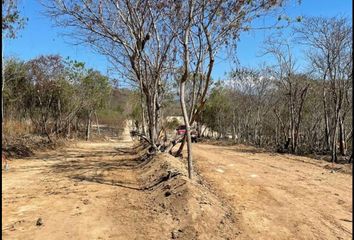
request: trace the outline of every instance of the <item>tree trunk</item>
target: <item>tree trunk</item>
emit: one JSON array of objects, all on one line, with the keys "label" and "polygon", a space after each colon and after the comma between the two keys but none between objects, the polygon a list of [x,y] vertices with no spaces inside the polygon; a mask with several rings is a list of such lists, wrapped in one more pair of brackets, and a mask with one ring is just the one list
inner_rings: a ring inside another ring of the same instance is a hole
[{"label": "tree trunk", "polygon": [[232,134],[233,142],[236,143],[236,122],[235,124],[236,119],[235,115],[235,111],[233,111],[232,120]]},{"label": "tree trunk", "polygon": [[260,110],[258,106],[257,108],[257,116],[256,121],[254,135],[255,133],[254,140],[256,145],[259,146],[260,146],[260,128],[259,130],[260,126]]},{"label": "tree trunk", "polygon": [[294,112],[294,101],[292,93],[292,86],[290,83],[289,102],[289,111],[290,115],[289,117],[290,121],[289,126],[289,134],[291,141],[290,146],[291,144],[291,153],[294,153],[295,149],[295,133]]},{"label": "tree trunk", "polygon": [[155,115],[154,120],[154,126],[156,134],[156,144],[161,145],[161,140],[160,135],[161,129],[162,129],[160,125],[161,113],[160,109],[161,109],[160,103],[157,101],[159,101],[158,97],[156,97],[154,103],[154,111]]},{"label": "tree trunk", "polygon": [[146,137],[146,130],[145,123],[146,125],[145,115],[145,111],[143,107],[143,103],[141,103],[142,111],[142,125],[141,123],[142,129],[142,135],[143,133]]},{"label": "tree trunk", "polygon": [[345,127],[343,121],[343,120],[341,117],[339,120],[339,147],[340,153],[342,156],[346,156],[347,152],[346,149],[345,132]]},{"label": "tree trunk", "polygon": [[191,141],[190,128],[189,119],[185,102],[185,81],[182,81],[180,85],[180,101],[183,114],[184,120],[186,126],[187,144],[187,152],[188,172],[188,176],[191,180],[193,171],[192,166],[192,150]]},{"label": "tree trunk", "polygon": [[336,138],[337,132],[337,123],[335,123],[335,126],[333,131],[332,140],[332,144],[331,159],[332,163],[338,162],[337,161],[337,151],[336,140],[337,136]]},{"label": "tree trunk", "polygon": [[323,99],[324,111],[325,129],[325,149],[326,151],[331,150],[330,136],[329,127],[329,123],[327,109],[326,92],[324,88],[323,91]]},{"label": "tree trunk", "polygon": [[146,95],[146,103],[148,119],[148,127],[150,143],[153,149],[157,150],[156,143],[156,138],[157,134],[156,130],[155,121],[156,114],[154,111],[155,109],[153,100],[152,100],[150,95]]},{"label": "tree trunk", "polygon": [[89,111],[88,116],[86,130],[86,140],[87,142],[90,138],[90,134],[91,122],[91,115],[92,113],[93,112]]},{"label": "tree trunk", "polygon": [[145,111],[143,97],[143,93],[142,88],[143,90],[142,81],[139,81],[140,85],[140,103],[142,114],[142,134],[146,136],[146,130],[145,123],[146,125],[145,115]]},{"label": "tree trunk", "polygon": [[75,137],[79,136],[78,135],[79,129],[79,121],[78,117],[76,117],[75,122]]},{"label": "tree trunk", "polygon": [[242,118],[238,117],[238,138],[237,143],[240,143],[241,142],[241,138],[243,135],[241,132],[241,119]]},{"label": "tree trunk", "polygon": [[43,125],[44,126],[43,129],[44,127],[44,132],[48,139],[51,144],[53,142],[50,136],[49,132],[47,128],[47,121],[45,121]]},{"label": "tree trunk", "polygon": [[236,143],[237,141],[236,131],[236,127],[234,123],[232,126],[232,134],[233,142]]},{"label": "tree trunk", "polygon": [[332,146],[331,157],[332,163],[337,162],[337,137],[339,117],[338,108],[338,103],[336,103],[336,109],[334,123],[332,137]]},{"label": "tree trunk", "polygon": [[94,114],[95,114],[97,128],[97,132],[99,136],[100,134],[100,130],[99,123],[96,111]]},{"label": "tree trunk", "polygon": [[70,138],[71,130],[71,122],[69,122],[68,125],[67,138]]}]

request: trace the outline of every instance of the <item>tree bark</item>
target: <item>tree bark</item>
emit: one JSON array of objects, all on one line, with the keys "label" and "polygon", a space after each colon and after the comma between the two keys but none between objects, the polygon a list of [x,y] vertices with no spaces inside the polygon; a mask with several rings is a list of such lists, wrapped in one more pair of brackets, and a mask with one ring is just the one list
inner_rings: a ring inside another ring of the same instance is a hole
[{"label": "tree bark", "polygon": [[192,151],[190,129],[189,119],[185,102],[185,81],[182,81],[180,85],[180,101],[183,114],[184,120],[186,126],[187,148],[187,152],[188,172],[188,176],[191,180],[193,171],[192,166]]},{"label": "tree bark", "polygon": [[145,115],[145,111],[143,97],[143,87],[142,82],[143,81],[139,80],[140,88],[140,103],[142,114],[142,125],[141,123],[142,129],[142,135],[143,133],[146,137],[146,130],[145,123],[146,125]]},{"label": "tree bark", "polygon": [[87,142],[90,138],[90,134],[91,122],[91,115],[92,113],[93,112],[89,111],[88,116],[86,130],[86,140]]},{"label": "tree bark", "polygon": [[338,131],[339,113],[339,107],[337,102],[336,104],[336,109],[333,129],[332,138],[332,146],[331,157],[332,163],[338,162],[337,161],[337,137]]},{"label": "tree bark", "polygon": [[71,122],[69,122],[68,125],[67,134],[67,138],[70,138],[71,130]]},{"label": "tree bark", "polygon": [[347,152],[346,149],[345,132],[345,127],[343,121],[343,120],[341,117],[339,120],[339,147],[340,153],[342,156],[346,156]]},{"label": "tree bark", "polygon": [[233,115],[232,126],[232,132],[233,142],[235,143],[237,142],[236,131],[236,122],[235,111],[233,111]]},{"label": "tree bark", "polygon": [[95,112],[94,114],[96,119],[97,131],[98,135],[100,135],[100,130],[99,123],[96,111]]},{"label": "tree bark", "polygon": [[329,127],[329,123],[327,109],[326,93],[325,86],[323,89],[323,101],[324,111],[325,129],[325,149],[326,151],[331,150],[330,136]]}]

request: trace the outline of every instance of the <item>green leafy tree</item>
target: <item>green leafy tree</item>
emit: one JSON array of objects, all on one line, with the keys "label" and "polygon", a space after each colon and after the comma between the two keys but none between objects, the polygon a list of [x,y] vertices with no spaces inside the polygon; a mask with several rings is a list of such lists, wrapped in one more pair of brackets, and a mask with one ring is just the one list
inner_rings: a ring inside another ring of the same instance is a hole
[{"label": "green leafy tree", "polygon": [[218,138],[226,135],[230,129],[232,118],[231,114],[232,112],[232,108],[230,100],[230,91],[226,87],[221,84],[221,82],[217,82],[215,86],[211,91],[208,101],[202,115],[203,123],[208,126],[212,130],[218,132]]},{"label": "green leafy tree", "polygon": [[97,110],[104,108],[111,92],[111,88],[110,86],[108,77],[104,76],[97,71],[89,69],[86,76],[82,79],[80,84],[80,88],[83,94],[83,106],[82,111],[86,114],[87,118],[86,138],[87,140],[90,138],[90,134],[91,122],[92,114]]}]

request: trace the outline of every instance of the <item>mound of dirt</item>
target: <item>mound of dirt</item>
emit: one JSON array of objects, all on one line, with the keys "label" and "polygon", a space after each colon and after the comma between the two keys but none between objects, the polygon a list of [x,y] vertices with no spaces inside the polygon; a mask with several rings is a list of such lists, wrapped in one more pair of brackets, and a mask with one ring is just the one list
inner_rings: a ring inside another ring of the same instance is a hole
[{"label": "mound of dirt", "polygon": [[[196,176],[191,180],[187,178],[186,164],[179,159],[166,154],[149,154],[149,146],[137,145],[128,142],[120,144],[103,142],[99,143],[80,142],[61,150],[37,153],[35,158],[28,158],[28,161],[16,161],[12,166],[12,171],[5,173],[6,201],[5,208],[8,213],[6,223],[8,230],[3,230],[8,238],[17,239],[127,239],[235,239],[239,233],[238,222],[233,209],[224,203],[206,187],[200,183],[201,179]],[[43,220],[42,225],[36,223],[39,217]],[[18,196],[26,196],[20,201],[16,201]],[[21,220],[21,225],[14,225]],[[22,171],[28,168],[32,171]],[[58,221],[63,223],[58,226]]]},{"label": "mound of dirt", "polygon": [[20,137],[12,138],[7,138],[3,141],[2,145],[2,149],[5,154],[7,158],[21,158],[33,156],[35,151],[47,149],[53,149],[64,144],[62,140],[58,140],[54,142],[49,142],[47,138],[45,137],[40,136],[36,135],[25,135]]},{"label": "mound of dirt", "polygon": [[170,231],[171,235],[166,237],[173,239],[235,239],[239,233],[236,227],[236,218],[232,209],[221,202],[219,198],[208,190],[209,189],[199,183],[197,175],[192,181],[187,176],[186,166],[178,159],[164,153],[157,155],[143,163],[139,181],[144,190],[150,192],[149,197],[152,203],[153,211],[166,215],[166,222],[171,227]]}]

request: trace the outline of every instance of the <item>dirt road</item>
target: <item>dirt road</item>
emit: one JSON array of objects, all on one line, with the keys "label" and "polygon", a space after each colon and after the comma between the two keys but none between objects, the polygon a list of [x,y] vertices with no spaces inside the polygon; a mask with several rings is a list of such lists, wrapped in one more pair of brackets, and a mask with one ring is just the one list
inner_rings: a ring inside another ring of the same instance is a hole
[{"label": "dirt road", "polygon": [[[146,192],[137,190],[140,185],[138,173],[131,168],[139,162],[131,151],[132,142],[126,129],[121,140],[111,139],[107,142],[80,142],[60,150],[37,153],[35,157],[10,161],[10,171],[2,173],[2,235],[3,239],[78,239],[144,239],[147,235],[152,239],[157,239],[161,236],[169,235],[163,224],[167,217],[156,212]],[[43,225],[35,225],[40,217]]]},{"label": "dirt road", "polygon": [[72,143],[61,149],[39,153],[32,157],[10,161],[10,170],[2,174],[2,239],[21,239],[25,240],[34,239],[71,239],[75,240],[102,239],[135,240],[176,239],[184,240],[235,239],[239,231],[234,227],[235,219],[233,211],[225,205],[205,187],[195,181],[191,181],[186,177],[187,173],[183,162],[167,154],[161,154],[151,157],[141,145],[135,146],[125,130],[123,140],[109,139],[105,142],[84,142]]},{"label": "dirt road", "polygon": [[[219,197],[211,195],[196,183],[190,183],[183,177],[164,183],[155,191],[141,191],[151,177],[155,187],[154,179],[161,180],[161,174],[167,173],[166,162],[149,164],[142,168],[136,168],[142,162],[132,148],[132,143],[126,130],[123,140],[111,139],[105,142],[78,142],[62,149],[38,153],[33,157],[10,161],[10,172],[3,172],[2,179],[2,239],[155,239],[213,239],[209,236],[219,236],[214,239],[351,239],[352,196],[351,174],[331,173],[323,167],[324,163],[305,158],[258,152],[250,147],[224,147],[202,144],[194,144],[196,166],[204,181]],[[181,164],[179,160],[164,158],[171,162]],[[38,218],[42,218],[42,224],[36,225]],[[228,230],[228,236],[222,234]],[[236,218],[231,217],[236,212]],[[221,196],[223,203],[218,200]]]},{"label": "dirt road", "polygon": [[224,197],[234,208],[238,215],[239,220],[238,225],[241,231],[240,239],[352,239],[352,176],[344,173],[333,173],[323,167],[329,163],[308,158],[260,152],[256,149],[244,146],[225,147],[203,144],[193,145],[195,161],[200,174],[220,196]]}]

